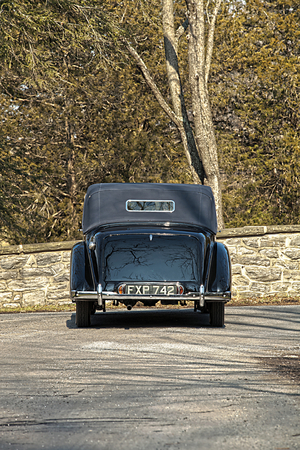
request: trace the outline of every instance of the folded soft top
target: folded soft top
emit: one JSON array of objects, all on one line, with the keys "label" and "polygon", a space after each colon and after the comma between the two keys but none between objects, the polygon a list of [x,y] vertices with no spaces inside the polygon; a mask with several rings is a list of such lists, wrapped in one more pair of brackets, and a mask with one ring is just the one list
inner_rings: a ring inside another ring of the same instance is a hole
[{"label": "folded soft top", "polygon": [[94,229],[104,225],[115,224],[161,223],[163,225],[170,224],[186,224],[208,229],[216,234],[217,230],[217,222],[214,198],[210,187],[200,185],[152,183],[102,183],[91,185],[88,189],[85,197],[82,222],[83,234],[88,233]]}]

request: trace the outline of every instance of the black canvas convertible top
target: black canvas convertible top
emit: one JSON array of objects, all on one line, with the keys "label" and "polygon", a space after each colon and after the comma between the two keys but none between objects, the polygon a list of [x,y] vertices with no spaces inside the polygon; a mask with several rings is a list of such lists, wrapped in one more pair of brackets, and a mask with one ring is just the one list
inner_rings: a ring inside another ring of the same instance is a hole
[{"label": "black canvas convertible top", "polygon": [[[201,185],[152,183],[102,183],[91,185],[88,189],[85,197],[82,223],[83,233],[85,234],[100,226],[112,224],[136,224],[140,223],[185,224],[206,228],[216,234],[217,230],[217,224],[214,198],[210,187]],[[147,205],[164,205],[159,209],[147,209]],[[136,204],[141,209],[135,208]]]}]

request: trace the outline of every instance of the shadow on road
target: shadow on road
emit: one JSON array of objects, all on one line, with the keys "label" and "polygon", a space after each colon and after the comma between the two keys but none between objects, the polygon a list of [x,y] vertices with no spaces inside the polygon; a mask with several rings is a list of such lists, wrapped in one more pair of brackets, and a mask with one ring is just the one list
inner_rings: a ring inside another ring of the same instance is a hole
[{"label": "shadow on road", "polygon": [[[208,314],[201,314],[190,309],[180,310],[159,310],[139,310],[131,311],[123,310],[102,312],[98,312],[91,316],[91,328],[99,329],[108,328],[120,328],[124,329],[137,328],[149,328],[162,327],[166,328],[171,327],[187,327],[191,328],[210,327]],[[70,320],[66,321],[67,328],[77,328],[75,322],[75,313],[72,313]]]},{"label": "shadow on road", "polygon": [[[123,309],[105,311],[105,313],[99,311],[91,317],[91,328],[99,329],[108,328],[119,328],[126,329],[162,327],[166,328],[175,327],[200,328],[207,327],[211,328],[208,314],[195,313],[192,309],[137,309],[130,311]],[[283,307],[265,307],[262,306],[258,307],[249,307],[225,308],[225,328],[233,325],[243,328],[289,330],[289,332],[299,332],[299,327],[300,307],[296,306],[287,310]],[[67,327],[71,329],[77,327],[75,323],[75,312],[66,323]]]}]

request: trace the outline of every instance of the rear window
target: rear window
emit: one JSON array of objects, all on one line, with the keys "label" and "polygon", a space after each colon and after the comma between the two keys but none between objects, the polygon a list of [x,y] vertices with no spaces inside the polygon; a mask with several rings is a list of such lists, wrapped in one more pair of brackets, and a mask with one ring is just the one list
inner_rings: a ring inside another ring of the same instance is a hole
[{"label": "rear window", "polygon": [[130,212],[130,211],[159,212],[171,212],[175,211],[175,202],[171,200],[127,200],[126,203],[126,210]]},{"label": "rear window", "polygon": [[192,236],[180,235],[158,235],[144,234],[142,235],[127,235],[109,236],[104,240],[103,277],[106,282],[149,281],[177,281],[194,282],[198,280],[200,272],[199,261],[199,251],[200,241]]}]

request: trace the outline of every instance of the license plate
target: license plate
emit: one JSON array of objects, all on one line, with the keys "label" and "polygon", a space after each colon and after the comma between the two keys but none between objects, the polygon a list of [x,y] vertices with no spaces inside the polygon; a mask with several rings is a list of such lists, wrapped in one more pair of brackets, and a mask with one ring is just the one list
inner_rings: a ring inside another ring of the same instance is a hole
[{"label": "license plate", "polygon": [[131,284],[127,284],[125,287],[125,294],[140,295],[161,295],[165,296],[172,295],[176,295],[178,292],[178,286],[176,285],[145,285]]}]

